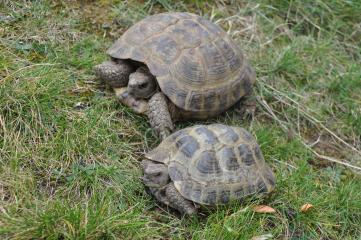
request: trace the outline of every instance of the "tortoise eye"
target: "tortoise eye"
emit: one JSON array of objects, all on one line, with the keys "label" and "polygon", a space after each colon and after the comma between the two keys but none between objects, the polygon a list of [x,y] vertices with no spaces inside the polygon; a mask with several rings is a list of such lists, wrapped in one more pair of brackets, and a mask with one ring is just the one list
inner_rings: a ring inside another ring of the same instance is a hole
[{"label": "tortoise eye", "polygon": [[147,87],[148,83],[144,83],[140,85],[139,84],[139,89],[143,89]]},{"label": "tortoise eye", "polygon": [[159,173],[155,175],[155,177],[159,177],[163,174]]}]

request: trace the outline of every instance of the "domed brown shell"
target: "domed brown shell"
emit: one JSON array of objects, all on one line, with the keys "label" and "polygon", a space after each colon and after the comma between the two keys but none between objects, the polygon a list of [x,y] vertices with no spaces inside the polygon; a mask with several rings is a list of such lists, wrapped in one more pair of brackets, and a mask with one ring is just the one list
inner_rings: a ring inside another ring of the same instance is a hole
[{"label": "domed brown shell", "polygon": [[198,118],[203,119],[221,112],[234,104],[250,89],[256,78],[255,74],[236,43],[226,33],[223,29],[199,16],[191,13],[167,12],[148,17],[139,22],[126,31],[107,52],[112,58],[125,59],[130,59],[146,64],[151,72],[156,77],[162,91],[166,94],[171,101],[180,108],[184,118]]},{"label": "domed brown shell", "polygon": [[238,127],[233,127],[217,124],[204,126],[199,125],[181,130],[172,134],[155,149],[144,156],[153,161],[164,163],[168,168],[170,177],[175,186],[182,196],[192,201],[207,205],[226,204],[235,199],[244,198],[251,196],[261,196],[272,191],[275,187],[275,179],[274,174],[265,161],[262,153],[257,142],[245,129]]}]

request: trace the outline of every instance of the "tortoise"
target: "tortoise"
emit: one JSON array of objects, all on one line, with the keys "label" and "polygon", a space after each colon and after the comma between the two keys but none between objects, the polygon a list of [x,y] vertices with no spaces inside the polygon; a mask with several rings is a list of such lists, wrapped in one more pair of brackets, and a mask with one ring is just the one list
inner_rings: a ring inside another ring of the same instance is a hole
[{"label": "tortoise", "polygon": [[97,75],[108,83],[115,91],[117,96],[127,105],[137,112],[147,114],[154,132],[163,140],[174,131],[172,121],[178,121],[190,119],[205,119],[220,113],[234,104],[243,97],[246,103],[244,110],[244,118],[251,114],[253,120],[256,102],[251,88],[256,79],[256,75],[237,44],[233,40],[223,29],[216,25],[195,14],[178,12],[167,12],[148,17],[134,25],[124,33],[106,53],[111,57],[111,61],[106,61],[93,67]]},{"label": "tortoise", "polygon": [[148,187],[158,200],[176,209],[189,217],[194,217],[197,213],[196,203],[208,206],[223,205],[241,201],[251,197],[257,198],[269,194],[275,187],[275,175],[265,161],[259,145],[253,136],[243,128],[227,126],[218,124],[210,125],[197,125],[175,132],[165,139],[158,147],[146,154],[142,164],[142,168],[144,173],[143,182]]}]

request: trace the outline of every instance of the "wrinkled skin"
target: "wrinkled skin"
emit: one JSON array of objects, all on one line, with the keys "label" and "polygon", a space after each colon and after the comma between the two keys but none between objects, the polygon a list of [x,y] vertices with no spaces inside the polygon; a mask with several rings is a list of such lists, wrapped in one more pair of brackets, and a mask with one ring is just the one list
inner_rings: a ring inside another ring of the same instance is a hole
[{"label": "wrinkled skin", "polygon": [[178,191],[175,187],[169,176],[168,172],[168,168],[163,164],[158,164],[152,161],[148,160],[143,160],[142,164],[142,168],[144,172],[144,176],[143,180],[145,185],[149,187],[151,191],[156,197],[160,201],[176,209],[189,217],[196,217],[197,211],[193,202],[183,197]]},{"label": "wrinkled skin", "polygon": [[157,88],[156,82],[154,77],[153,76],[146,67],[141,67],[136,70],[136,72],[130,74],[127,89],[130,95],[136,98],[146,99],[150,97],[156,92]]},{"label": "wrinkled skin", "polygon": [[[145,66],[139,68],[135,71],[134,67],[125,61],[119,61],[118,63],[110,61],[107,61],[93,67],[97,75],[99,76],[115,89],[118,94],[117,95],[123,103],[129,106],[136,112],[140,113],[145,106],[144,99],[148,99],[149,100],[146,113],[149,117],[150,122],[153,129],[156,134],[162,141],[173,132],[173,121],[178,120],[174,118],[179,115],[179,111],[177,107],[167,99],[163,93],[157,93],[157,84],[154,77]],[[117,89],[127,86],[127,92]]]},{"label": "wrinkled skin", "polygon": [[[107,61],[93,67],[97,75],[107,82],[117,92],[121,92],[120,100],[138,113],[146,113],[148,116],[152,127],[155,133],[160,139],[162,141],[168,136],[173,133],[173,122],[179,120],[180,112],[177,106],[170,101],[162,92],[158,92],[156,80],[154,76],[150,72],[146,66],[139,67],[136,71],[137,67],[124,60],[117,60],[113,61]],[[256,100],[251,89],[241,99],[246,102],[243,112],[243,119],[250,115],[254,120],[254,114],[256,106]],[[148,101],[147,112],[143,111],[145,105],[144,100]],[[127,93],[122,90],[117,90],[117,88],[122,88],[127,86]]]},{"label": "wrinkled skin", "polygon": [[111,61],[106,61],[92,68],[96,70],[96,74],[112,87],[115,88],[119,88],[127,86],[130,74],[134,72],[135,70],[134,66],[125,61],[117,61],[119,62]]}]

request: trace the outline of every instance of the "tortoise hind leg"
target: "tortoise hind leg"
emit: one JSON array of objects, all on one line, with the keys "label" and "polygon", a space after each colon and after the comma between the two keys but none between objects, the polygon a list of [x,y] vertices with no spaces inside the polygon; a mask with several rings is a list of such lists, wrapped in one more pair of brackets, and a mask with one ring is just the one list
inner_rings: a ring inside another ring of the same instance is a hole
[{"label": "tortoise hind leg", "polygon": [[241,117],[244,119],[251,114],[251,120],[253,121],[256,108],[256,105],[257,101],[255,96],[251,88],[241,99],[243,101],[244,101],[242,109],[243,116]]},{"label": "tortoise hind leg", "polygon": [[124,87],[128,85],[129,77],[129,75],[135,71],[134,67],[129,63],[125,61],[121,61],[117,63],[113,61],[106,61],[102,63],[93,67],[93,68],[96,72],[96,74],[112,87],[115,88],[119,88]]},{"label": "tortoise hind leg", "polygon": [[153,129],[155,133],[161,140],[162,142],[168,136],[173,133],[173,125],[171,116],[169,111],[168,102],[169,101],[166,97],[161,91],[160,93],[156,93],[149,101],[148,105],[148,109],[147,111],[151,126]]},{"label": "tortoise hind leg", "polygon": [[170,206],[176,209],[182,213],[183,214],[185,214],[190,217],[195,217],[197,213],[197,211],[195,207],[193,202],[183,197],[178,191],[175,187],[173,182],[171,182],[167,185],[166,189],[166,193],[168,200]]}]

